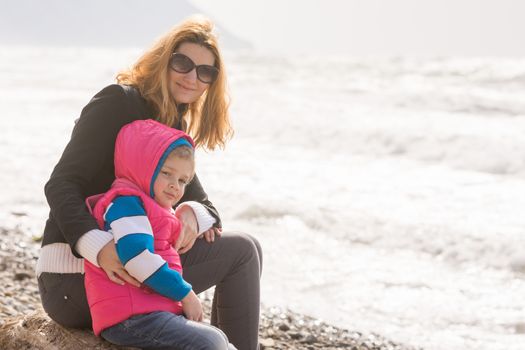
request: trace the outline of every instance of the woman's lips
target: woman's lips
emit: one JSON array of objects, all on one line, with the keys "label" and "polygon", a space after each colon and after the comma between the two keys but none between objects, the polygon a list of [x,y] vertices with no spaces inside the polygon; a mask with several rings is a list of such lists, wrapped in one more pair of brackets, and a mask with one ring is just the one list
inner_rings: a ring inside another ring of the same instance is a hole
[{"label": "woman's lips", "polygon": [[177,83],[178,86],[185,90],[192,91],[196,90],[193,88],[191,88],[179,83]]}]

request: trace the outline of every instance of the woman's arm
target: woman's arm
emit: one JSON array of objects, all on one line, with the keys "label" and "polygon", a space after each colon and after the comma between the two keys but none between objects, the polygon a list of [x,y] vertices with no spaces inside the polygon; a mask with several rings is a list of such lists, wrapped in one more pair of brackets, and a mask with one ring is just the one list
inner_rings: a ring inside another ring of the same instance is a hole
[{"label": "woman's arm", "polygon": [[[99,92],[83,109],[80,117],[73,130],[71,138],[45,187],[45,194],[51,210],[50,215],[56,222],[65,239],[70,245],[73,252],[77,257],[81,257],[76,248],[76,244],[80,237],[86,233],[98,228],[97,224],[86,208],[84,201],[87,196],[106,191],[114,178],[112,165],[107,168],[108,162],[112,163],[116,136],[122,126],[132,121],[136,111],[130,111],[123,88],[117,85],[111,85]],[[93,249],[101,249],[105,242],[101,241],[94,245]]]},{"label": "woman's arm", "polygon": [[176,243],[175,248],[180,254],[184,254],[191,249],[196,240],[199,235],[205,234],[206,240],[213,243],[215,234],[220,235],[221,224],[219,215],[216,209],[208,199],[207,195],[204,191],[196,174],[190,183],[186,188],[184,195],[176,206],[175,214],[179,219],[182,225],[180,236]]},{"label": "woman's arm", "polygon": [[[196,174],[190,183],[186,187],[185,192],[179,203],[177,203],[176,207],[180,205],[184,202],[189,202],[191,201],[200,203],[207,211],[211,217],[216,220],[213,226],[218,228],[222,227],[221,219],[217,210],[209,199],[200,182]],[[199,215],[205,216],[205,214],[200,212],[197,206],[193,207],[192,205],[192,209],[196,212],[195,213],[200,224]],[[200,232],[205,231],[200,229],[199,229]]]}]

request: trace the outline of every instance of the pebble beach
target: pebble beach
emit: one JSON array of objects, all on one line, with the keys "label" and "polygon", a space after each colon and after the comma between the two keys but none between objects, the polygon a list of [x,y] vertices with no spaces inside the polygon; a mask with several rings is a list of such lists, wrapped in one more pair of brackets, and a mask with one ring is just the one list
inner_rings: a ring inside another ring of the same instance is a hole
[{"label": "pebble beach", "polygon": [[[39,328],[42,335],[46,333],[41,330],[46,321],[41,306],[34,268],[37,260],[39,247],[38,237],[28,238],[17,228],[0,228],[0,348],[5,350],[36,349],[42,349],[37,345],[28,343],[26,339],[11,339],[9,343],[2,342],[8,324],[24,318],[29,319],[33,317],[40,320]],[[392,342],[378,334],[366,333],[335,327],[321,320],[279,307],[267,307],[263,306],[261,315],[260,332],[260,343],[261,349],[341,349],[364,350],[415,350],[417,349]],[[209,317],[212,293],[207,291],[200,295],[209,322]],[[91,343],[93,349],[110,349],[115,348],[104,341]]]}]

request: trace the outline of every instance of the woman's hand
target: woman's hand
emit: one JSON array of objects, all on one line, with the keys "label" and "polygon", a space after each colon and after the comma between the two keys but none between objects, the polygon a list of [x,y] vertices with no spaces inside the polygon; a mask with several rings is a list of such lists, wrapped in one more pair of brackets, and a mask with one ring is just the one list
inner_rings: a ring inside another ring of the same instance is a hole
[{"label": "woman's hand", "polygon": [[113,241],[110,241],[102,248],[98,254],[97,258],[97,262],[105,272],[110,280],[120,285],[124,285],[124,281],[128,283],[137,287],[140,287],[140,283],[127,272],[121,262],[116,251],[115,244]]},{"label": "woman's hand", "polygon": [[181,223],[181,231],[178,239],[175,244],[175,248],[179,254],[183,254],[190,250],[194,244],[196,239],[198,235],[198,225],[196,217],[190,206],[185,206],[176,211],[176,215]]},{"label": "woman's hand", "polygon": [[202,236],[198,236],[205,238],[206,241],[210,243],[214,242],[215,238],[215,236],[219,237],[222,233],[222,228],[219,228],[213,227],[203,233]]},{"label": "woman's hand", "polygon": [[201,303],[194,291],[193,290],[188,293],[188,295],[181,300],[184,314],[187,319],[192,321],[201,322],[203,319],[203,311]]}]

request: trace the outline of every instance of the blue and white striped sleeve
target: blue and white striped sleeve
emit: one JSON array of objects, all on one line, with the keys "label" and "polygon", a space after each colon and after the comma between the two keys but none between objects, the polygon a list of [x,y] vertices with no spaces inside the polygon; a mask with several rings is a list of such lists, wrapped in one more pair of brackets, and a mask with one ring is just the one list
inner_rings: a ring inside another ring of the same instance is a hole
[{"label": "blue and white striped sleeve", "polygon": [[112,231],[118,255],[126,270],[132,276],[158,293],[174,300],[181,300],[191,291],[192,286],[183,279],[181,274],[175,270],[169,268],[167,262],[154,252],[154,240],[152,228],[139,197],[135,196],[121,196],[115,198],[106,211],[104,218],[106,229]]}]

